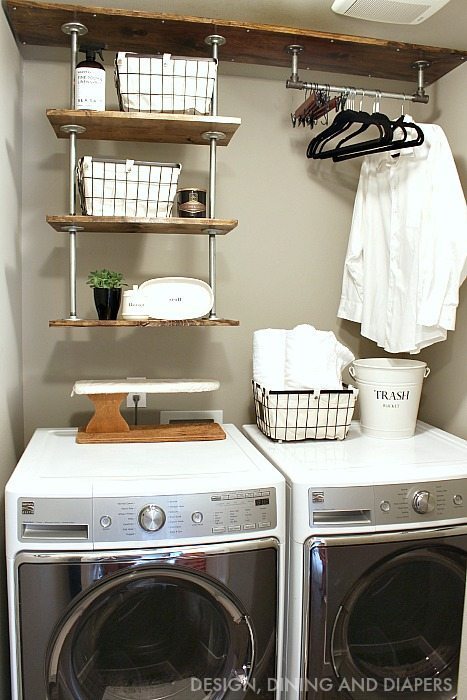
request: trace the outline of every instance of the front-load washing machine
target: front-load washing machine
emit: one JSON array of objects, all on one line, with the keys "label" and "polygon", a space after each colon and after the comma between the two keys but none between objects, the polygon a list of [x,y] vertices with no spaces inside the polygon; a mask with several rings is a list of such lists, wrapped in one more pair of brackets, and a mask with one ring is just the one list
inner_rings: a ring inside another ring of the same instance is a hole
[{"label": "front-load washing machine", "polygon": [[234,426],[225,426],[226,440],[206,442],[78,445],[73,429],[37,429],[6,488],[7,556],[13,700],[193,700],[262,697],[271,700],[278,697],[276,678],[281,663],[285,534],[285,479]]},{"label": "front-load washing machine", "polygon": [[372,700],[408,697],[419,700],[467,699],[467,686],[462,687],[458,671],[467,665],[467,650],[461,642],[466,593],[467,532],[467,442],[420,422],[413,438],[390,441],[363,436],[357,423],[353,423],[345,440],[273,443],[254,426],[244,426],[245,433],[286,477],[289,527],[288,595],[284,685],[288,700]]}]

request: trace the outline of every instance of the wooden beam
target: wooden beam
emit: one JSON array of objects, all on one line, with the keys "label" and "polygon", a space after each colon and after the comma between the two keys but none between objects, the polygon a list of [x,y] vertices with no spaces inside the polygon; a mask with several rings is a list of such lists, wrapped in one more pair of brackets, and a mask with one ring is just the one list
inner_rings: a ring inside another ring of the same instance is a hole
[{"label": "wooden beam", "polygon": [[365,37],[359,37],[297,28],[157,13],[18,0],[7,0],[7,15],[18,43],[52,46],[69,46],[69,38],[61,30],[61,26],[69,21],[82,23],[89,29],[85,39],[86,43],[102,45],[105,51],[131,51],[154,54],[164,52],[190,57],[211,55],[204,39],[211,34],[221,34],[227,43],[219,49],[219,60],[270,66],[283,66],[286,72],[291,63],[286,48],[291,44],[301,44],[304,48],[299,58],[299,67],[317,71],[374,77],[417,82],[417,72],[411,67],[416,60],[425,60],[431,63],[424,76],[427,85],[435,81],[462,63],[467,56],[467,52]]}]

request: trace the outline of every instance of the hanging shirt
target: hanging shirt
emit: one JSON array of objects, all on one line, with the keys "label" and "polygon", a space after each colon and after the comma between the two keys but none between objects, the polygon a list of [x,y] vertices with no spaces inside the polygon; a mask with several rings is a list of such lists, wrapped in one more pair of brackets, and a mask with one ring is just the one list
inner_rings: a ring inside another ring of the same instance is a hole
[{"label": "hanging shirt", "polygon": [[467,270],[467,208],[454,160],[445,135],[440,126],[421,124],[425,138],[421,146],[401,150],[374,154],[365,157],[361,170],[344,269],[342,292],[338,313],[338,317],[361,323],[361,334],[391,353],[418,353],[421,348],[446,339],[448,330],[454,330],[459,288],[465,278]]}]

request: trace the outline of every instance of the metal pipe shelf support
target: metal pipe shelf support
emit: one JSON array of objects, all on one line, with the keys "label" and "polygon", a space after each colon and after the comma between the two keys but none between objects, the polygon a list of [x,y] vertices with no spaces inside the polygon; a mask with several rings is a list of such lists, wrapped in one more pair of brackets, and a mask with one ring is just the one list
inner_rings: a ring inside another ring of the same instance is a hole
[{"label": "metal pipe shelf support", "polygon": [[[217,141],[226,135],[217,132],[207,132],[206,136],[209,138],[210,152],[209,181],[209,200],[208,215],[210,219],[215,219],[216,189]],[[217,319],[216,310],[216,234],[209,234],[209,283],[212,289],[214,302],[208,318]],[[210,45],[212,49],[212,58],[218,62],[218,47],[224,45],[226,42],[225,38],[219,35],[211,35],[205,38],[206,44]],[[214,86],[211,110],[211,116],[218,116],[218,80],[216,79]]]},{"label": "metal pipe shelf support", "polygon": [[[78,37],[87,33],[87,28],[82,24],[78,22],[70,22],[61,26],[62,31],[70,36],[70,108],[74,110],[76,105],[75,98],[75,71],[77,63],[78,49]],[[69,214],[73,216],[76,214],[76,183],[75,179],[76,161],[76,140],[77,134],[83,131],[84,129],[75,125],[67,125],[62,129],[69,134]],[[70,302],[70,311],[69,320],[77,320],[76,295],[76,237],[77,227],[69,227],[69,280]]]},{"label": "metal pipe shelf support", "polygon": [[429,96],[425,93],[424,84],[424,71],[431,64],[427,61],[417,61],[413,66],[418,72],[418,86],[416,92],[412,95],[407,94],[351,87],[329,85],[300,80],[298,72],[298,55],[303,51],[303,47],[299,45],[290,45],[287,49],[292,57],[292,74],[286,82],[286,88],[302,90],[317,90],[328,91],[339,94],[345,94],[350,93],[354,95],[380,98],[397,99],[401,100],[427,104],[429,101]]}]

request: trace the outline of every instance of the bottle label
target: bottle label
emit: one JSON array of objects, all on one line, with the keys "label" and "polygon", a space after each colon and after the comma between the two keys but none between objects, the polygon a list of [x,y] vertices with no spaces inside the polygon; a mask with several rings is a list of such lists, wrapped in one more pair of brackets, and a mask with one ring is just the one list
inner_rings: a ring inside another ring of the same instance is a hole
[{"label": "bottle label", "polygon": [[75,94],[76,110],[84,109],[100,111],[105,111],[105,70],[88,67],[76,68]]}]

